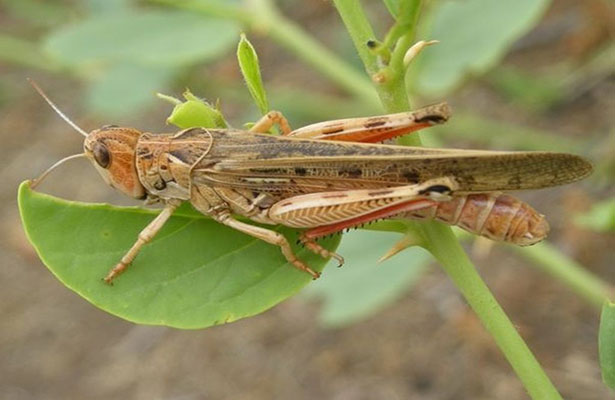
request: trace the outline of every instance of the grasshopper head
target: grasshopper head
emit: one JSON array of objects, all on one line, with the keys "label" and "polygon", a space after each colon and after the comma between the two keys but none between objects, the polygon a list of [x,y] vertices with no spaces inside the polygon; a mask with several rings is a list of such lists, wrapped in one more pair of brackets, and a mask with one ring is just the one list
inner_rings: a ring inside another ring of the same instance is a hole
[{"label": "grasshopper head", "polygon": [[85,156],[90,160],[106,182],[128,196],[139,199],[145,198],[146,192],[139,179],[136,167],[136,145],[141,132],[136,129],[106,125],[99,129],[91,131],[87,136],[84,142],[84,148]]}]

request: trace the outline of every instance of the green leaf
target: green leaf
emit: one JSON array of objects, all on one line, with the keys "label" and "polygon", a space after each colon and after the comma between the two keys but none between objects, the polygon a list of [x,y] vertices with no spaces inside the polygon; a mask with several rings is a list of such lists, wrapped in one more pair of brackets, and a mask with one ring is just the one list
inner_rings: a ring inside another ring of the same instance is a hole
[{"label": "green leaf", "polygon": [[120,117],[141,111],[155,100],[155,92],[166,86],[173,76],[173,71],[167,68],[155,68],[134,64],[123,63],[112,66],[97,80],[89,86],[87,96],[88,105],[94,111],[106,117]]},{"label": "green leaf", "polygon": [[[104,284],[101,279],[119,260],[135,241],[139,232],[153,219],[156,211],[133,207],[115,207],[104,204],[88,204],[68,201],[32,191],[25,181],[19,188],[18,202],[22,220],[27,236],[44,263],[60,281],[99,308],[130,321],[145,324],[164,325],[186,329],[200,328],[232,321],[262,312],[294,294],[311,281],[311,277],[288,264],[277,247],[225,227],[185,207],[177,211],[151,243],[145,246],[132,265],[111,286]],[[303,249],[294,248],[298,256],[316,270],[321,270],[327,261]],[[278,229],[294,244],[297,232],[289,229]],[[322,241],[331,250],[340,239]]]},{"label": "green leaf", "polygon": [[615,232],[615,199],[610,199],[593,205],[591,209],[588,212],[575,216],[574,220],[575,224],[585,228],[600,232]]},{"label": "green leaf", "polygon": [[[171,101],[176,104],[171,114],[167,119],[167,123],[173,124],[183,129],[197,126],[201,127],[216,128],[227,128],[227,123],[217,107],[213,107],[205,101],[195,96],[188,90],[183,95],[186,101],[182,102],[176,99]],[[174,99],[168,96],[161,95],[162,99]]]},{"label": "green leaf", "polygon": [[397,299],[416,282],[432,259],[426,251],[417,247],[409,249],[379,265],[377,260],[401,237],[398,233],[367,231],[353,231],[344,235],[344,239],[337,252],[345,256],[345,266],[339,269],[328,268],[327,274],[306,289],[305,293],[311,297],[322,298],[323,303],[319,318],[325,326],[338,327],[350,324],[373,315]]},{"label": "green leaf", "polygon": [[460,84],[467,76],[480,74],[497,64],[514,42],[535,25],[546,10],[551,1],[547,0],[528,0],[506,1],[482,0],[439,2],[427,19],[431,21],[431,25],[421,33],[423,38],[440,40],[440,44],[432,47],[418,58],[411,69],[411,76],[408,80],[415,90],[424,95],[440,96],[450,91]]},{"label": "green leaf", "polygon": [[144,12],[132,12],[104,14],[61,28],[46,38],[45,49],[60,61],[70,66],[78,66],[83,64],[110,63],[125,61],[145,64],[149,66],[175,66],[217,58],[233,46],[238,30],[235,23],[227,20],[211,19],[183,12],[167,11],[148,11]]},{"label": "green leaf", "polygon": [[263,115],[269,111],[269,106],[263,84],[261,76],[258,58],[256,51],[243,33],[238,44],[237,53],[238,62],[249,91],[256,104]]},{"label": "green leaf", "polygon": [[615,303],[609,302],[605,302],[602,309],[599,333],[599,356],[603,380],[608,387],[615,389]]}]

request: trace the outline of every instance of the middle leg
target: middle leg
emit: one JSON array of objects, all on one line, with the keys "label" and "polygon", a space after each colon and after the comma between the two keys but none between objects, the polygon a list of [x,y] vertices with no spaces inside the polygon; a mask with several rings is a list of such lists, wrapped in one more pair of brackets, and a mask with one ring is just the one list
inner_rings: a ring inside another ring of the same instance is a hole
[{"label": "middle leg", "polygon": [[279,246],[287,261],[300,270],[307,272],[316,280],[321,274],[313,270],[296,256],[286,238],[278,232],[245,223],[234,219],[229,212],[222,212],[212,217],[217,221],[232,228],[271,244]]},{"label": "middle leg", "polygon": [[166,204],[164,208],[156,218],[150,222],[150,224],[139,233],[137,240],[126,254],[122,257],[120,262],[115,267],[110,270],[104,279],[106,283],[111,284],[115,277],[122,273],[132,262],[143,246],[151,241],[169,219],[175,210],[181,203],[177,201],[171,201]]},{"label": "middle leg", "polygon": [[267,133],[275,123],[279,126],[281,131],[284,136],[289,135],[292,130],[287,120],[280,111],[270,111],[262,117],[250,128],[249,132]]}]

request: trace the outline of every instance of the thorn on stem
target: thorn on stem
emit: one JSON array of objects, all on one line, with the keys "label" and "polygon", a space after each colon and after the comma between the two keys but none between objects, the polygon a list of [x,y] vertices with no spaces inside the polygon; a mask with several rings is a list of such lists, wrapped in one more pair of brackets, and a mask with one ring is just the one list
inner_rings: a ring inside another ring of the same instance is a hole
[{"label": "thorn on stem", "polygon": [[440,42],[437,40],[425,41],[421,40],[409,48],[404,56],[403,61],[403,65],[407,68],[412,60],[426,47]]},{"label": "thorn on stem", "polygon": [[396,244],[381,257],[379,258],[378,263],[380,263],[390,258],[405,249],[412,246],[418,245],[419,241],[417,238],[411,235],[404,235]]}]

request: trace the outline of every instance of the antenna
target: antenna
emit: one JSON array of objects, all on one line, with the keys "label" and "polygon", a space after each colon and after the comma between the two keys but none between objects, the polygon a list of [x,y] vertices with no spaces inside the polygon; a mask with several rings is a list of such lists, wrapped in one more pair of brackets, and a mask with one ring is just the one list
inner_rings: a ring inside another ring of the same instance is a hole
[{"label": "antenna", "polygon": [[27,78],[28,81],[34,88],[61,118],[77,131],[87,138],[88,133],[86,132],[75,123],[66,116],[49,98],[37,84],[33,79]]},{"label": "antenna", "polygon": [[40,176],[33,180],[30,186],[33,189],[40,184],[42,180],[43,180],[47,177],[50,172],[60,165],[67,161],[78,158],[86,157],[86,153],[78,153],[80,154],[75,154],[64,158],[55,163],[40,175]]}]

